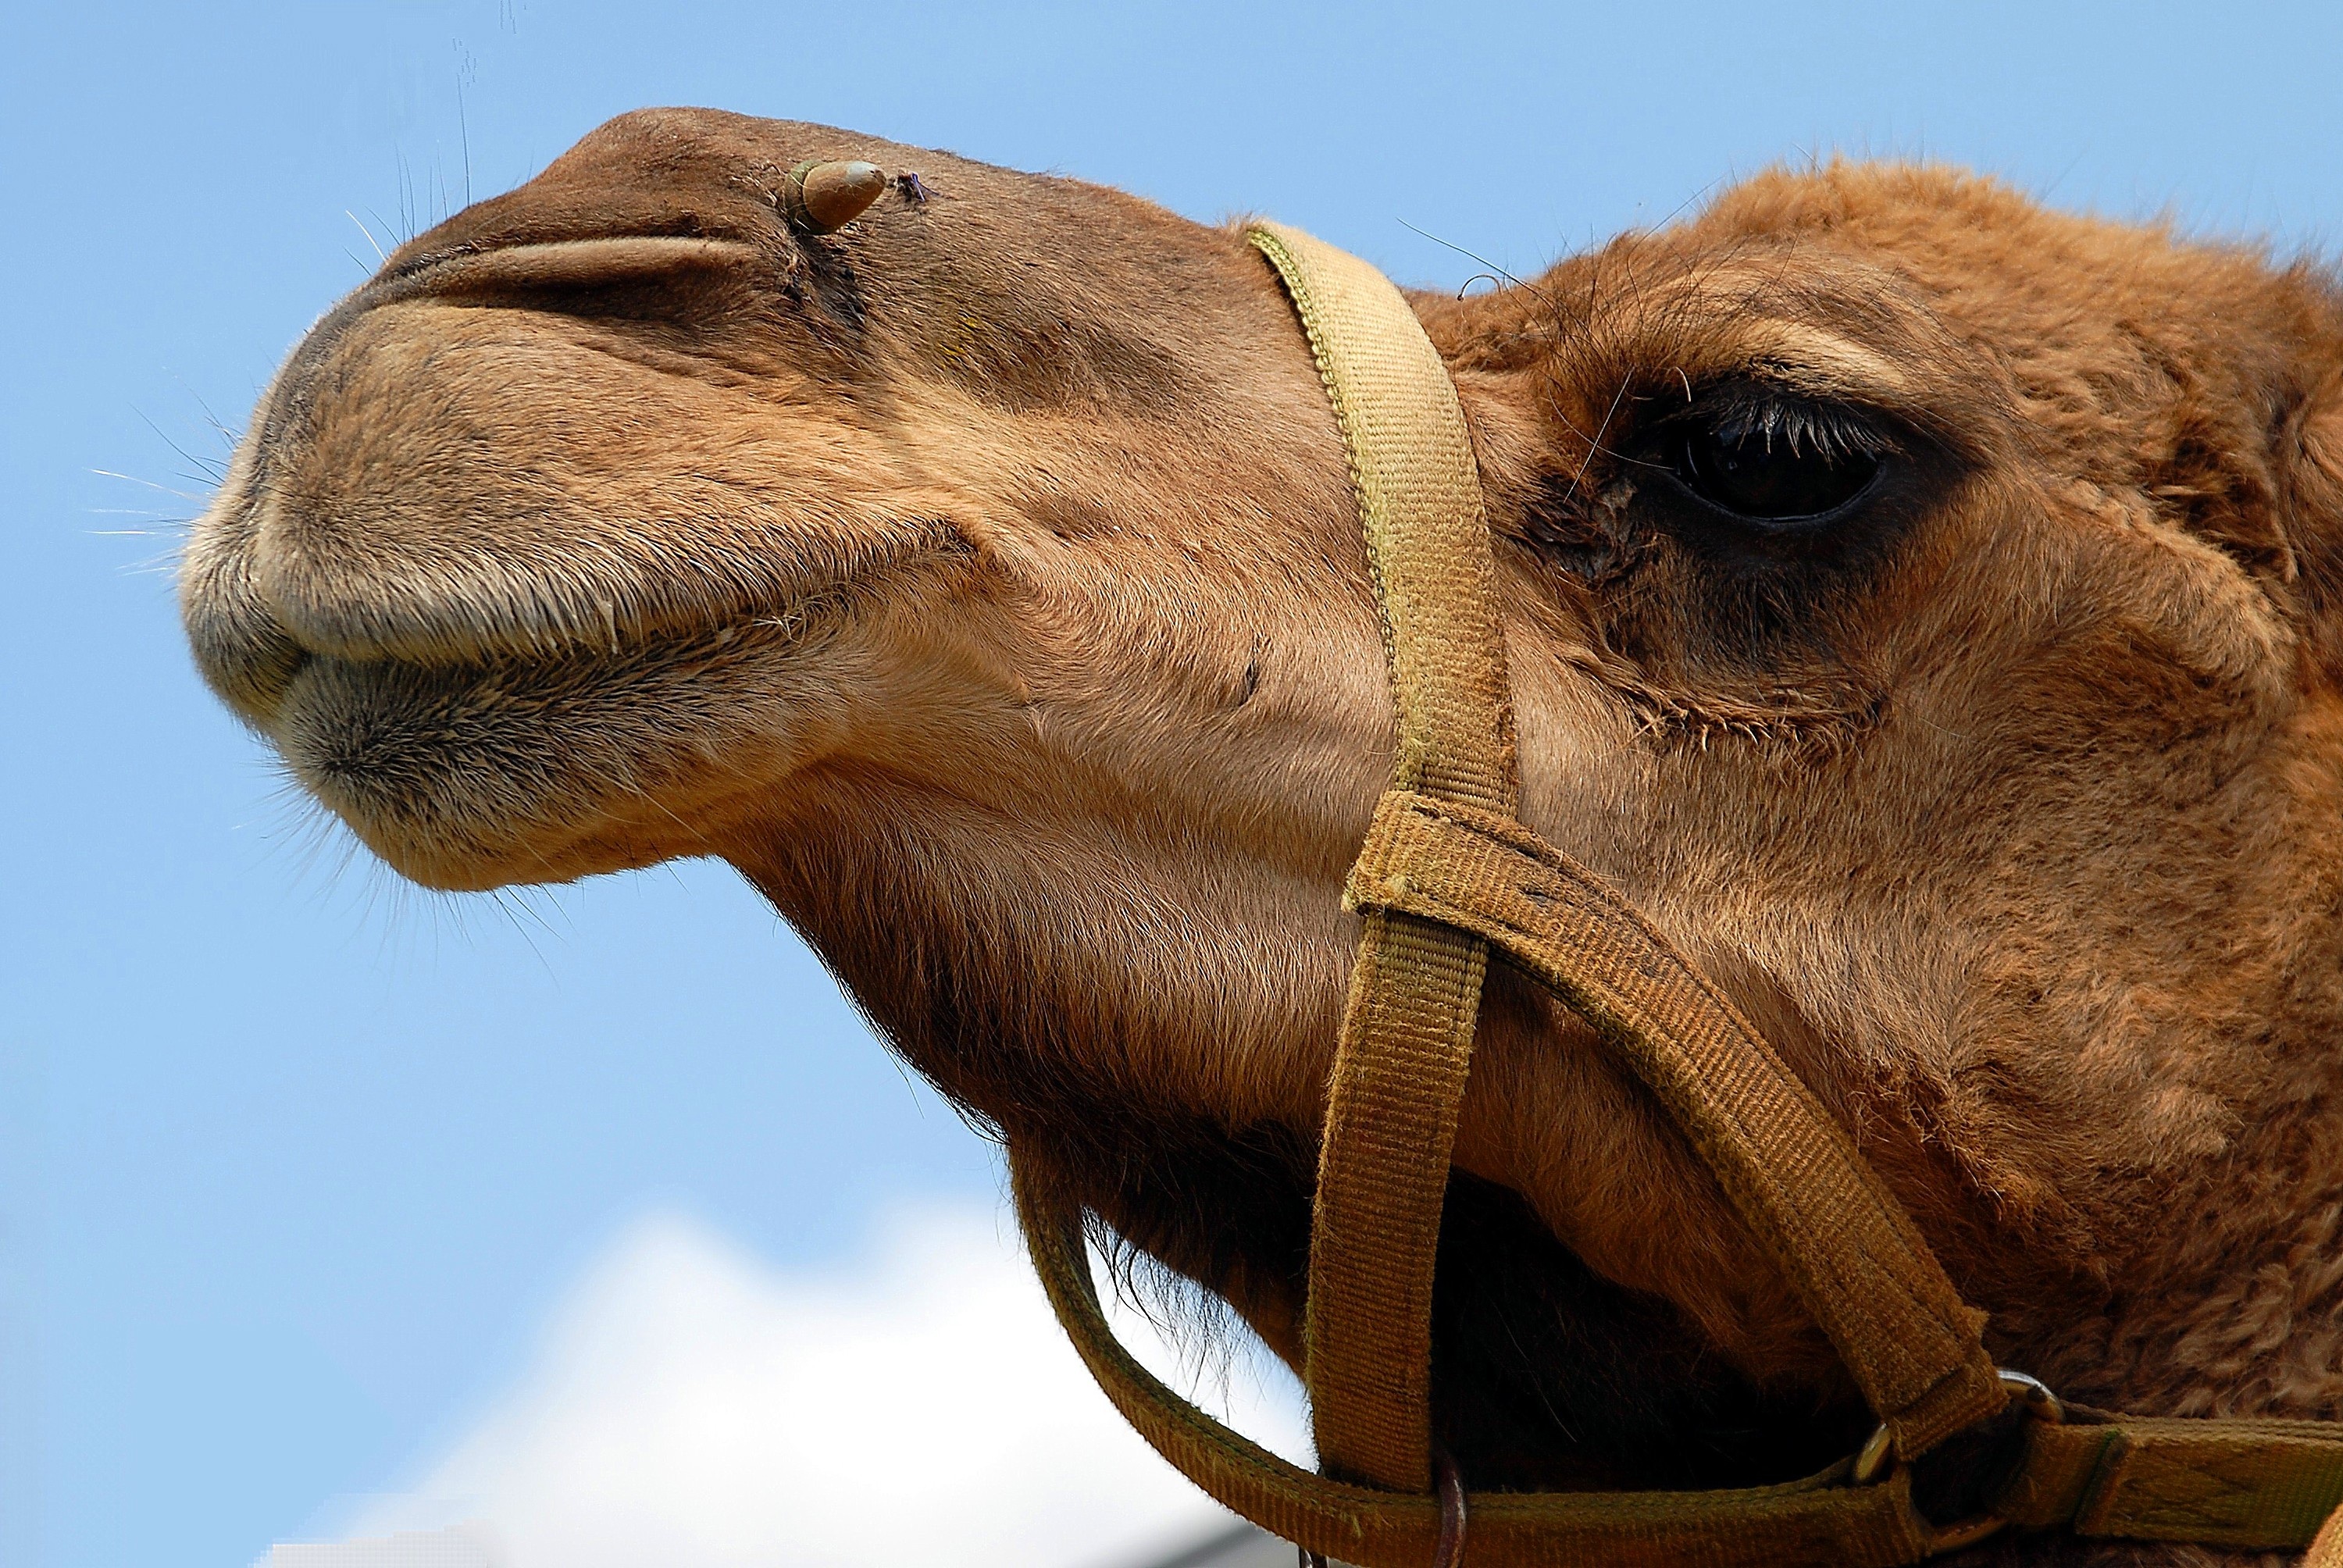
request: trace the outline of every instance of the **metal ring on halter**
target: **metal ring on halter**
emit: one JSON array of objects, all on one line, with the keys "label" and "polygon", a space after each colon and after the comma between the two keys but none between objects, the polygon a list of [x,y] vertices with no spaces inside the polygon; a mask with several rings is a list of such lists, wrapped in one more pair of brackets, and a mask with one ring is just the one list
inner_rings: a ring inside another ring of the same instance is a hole
[{"label": "metal ring on halter", "polygon": [[2056,1394],[2044,1383],[2029,1374],[2005,1368],[1996,1368],[1996,1374],[2004,1384],[2012,1389],[2014,1397],[2025,1401],[2032,1417],[2049,1424],[2063,1424],[2065,1418],[2063,1406]]},{"label": "metal ring on halter", "polygon": [[[1996,1368],[1996,1375],[2014,1401],[2022,1401],[2031,1418],[2055,1425],[2064,1422],[2064,1410],[2056,1395],[2045,1383],[2028,1374],[2006,1368]],[[1855,1457],[1851,1477],[1855,1484],[1865,1485],[1881,1478],[1887,1472],[1892,1451],[1891,1433],[1885,1422],[1875,1428]]]}]

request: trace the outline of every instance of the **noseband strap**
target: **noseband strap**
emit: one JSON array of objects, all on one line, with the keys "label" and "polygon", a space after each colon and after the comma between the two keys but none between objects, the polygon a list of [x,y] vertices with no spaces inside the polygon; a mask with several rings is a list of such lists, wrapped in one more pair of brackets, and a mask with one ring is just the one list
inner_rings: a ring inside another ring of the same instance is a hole
[{"label": "noseband strap", "polygon": [[1673,1121],[1835,1347],[1881,1425],[1863,1454],[1786,1485],[1694,1493],[1473,1493],[1463,1559],[1474,1568],[1574,1564],[1909,1564],[2007,1525],[2246,1547],[2301,1548],[2343,1497],[2343,1429],[2325,1422],[2154,1420],[2075,1410],[2025,1422],[2015,1476],[1980,1519],[1937,1524],[1913,1507],[1909,1465],[1946,1438],[2002,1413],[2023,1382],[1997,1372],[1980,1339],[1986,1317],[1964,1304],[1910,1219],[1815,1095],[1716,988],[1614,888],[1517,820],[1513,724],[1493,550],[1467,427],[1445,366],[1401,294],[1369,265],[1291,228],[1262,224],[1247,236],[1275,266],[1304,327],[1345,444],[1386,641],[1399,733],[1394,770],[1345,890],[1363,929],[1329,1085],[1310,1254],[1304,1368],[1322,1475],[1287,1463],[1211,1420],[1145,1372],[1107,1329],[1089,1270],[1082,1221],[1011,1152],[1016,1197],[1038,1271],[1061,1322],[1115,1405],[1167,1459],[1228,1507],[1304,1548],[1372,1568],[1423,1568],[1442,1535],[1429,1414],[1432,1293],[1441,1215],[1485,970],[1493,952],[1582,1015]]}]

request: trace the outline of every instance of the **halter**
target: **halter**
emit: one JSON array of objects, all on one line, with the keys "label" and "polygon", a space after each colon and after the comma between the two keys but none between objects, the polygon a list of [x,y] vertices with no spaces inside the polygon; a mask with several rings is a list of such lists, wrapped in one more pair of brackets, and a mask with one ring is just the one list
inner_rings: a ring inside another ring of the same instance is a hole
[{"label": "halter", "polygon": [[[1443,363],[1400,293],[1373,266],[1296,230],[1264,223],[1247,236],[1276,267],[1304,327],[1344,439],[1383,625],[1399,726],[1397,760],[1344,892],[1364,924],[1329,1086],[1309,1258],[1305,1375],[1322,1474],[1288,1463],[1207,1416],[1148,1373],[1114,1338],[1100,1309],[1079,1210],[1068,1210],[1011,1151],[1013,1189],[1034,1263],[1061,1324],[1113,1404],[1160,1453],[1221,1503],[1305,1550],[1370,1568],[1663,1568],[1819,1563],[1879,1568],[1917,1563],[2010,1528],[2263,1550],[2315,1547],[2308,1563],[2343,1568],[2343,1526],[2319,1533],[2343,1500],[2343,1422],[2149,1418],[2063,1405],[2032,1378],[1996,1368],[1980,1340],[1986,1315],[1964,1304],[1914,1224],[1822,1105],[1721,991],[1604,881],[1518,821],[1513,727],[1493,550],[1463,416]],[[1862,1451],[1810,1477],[1779,1485],[1692,1492],[1477,1493],[1467,1497],[1434,1455],[1428,1409],[1434,1254],[1483,982],[1493,951],[1578,1011],[1635,1074],[1686,1139],[1835,1349],[1879,1423]],[[1948,1438],[2015,1412],[2015,1462],[1976,1517],[1933,1522],[1914,1506],[1911,1465]]]}]

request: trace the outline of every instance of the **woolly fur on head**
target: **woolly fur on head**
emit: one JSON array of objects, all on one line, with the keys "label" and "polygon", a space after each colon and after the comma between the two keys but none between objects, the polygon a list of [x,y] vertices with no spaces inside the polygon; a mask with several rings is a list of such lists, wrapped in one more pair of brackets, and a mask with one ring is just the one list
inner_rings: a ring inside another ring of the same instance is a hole
[{"label": "woolly fur on head", "polygon": [[[1013,1132],[1138,1249],[1211,1289],[1293,1357],[1320,1095],[1355,931],[1337,890],[1389,765],[1390,703],[1342,449],[1305,345],[1271,273],[1242,239],[1115,193],[807,126],[653,110],[604,126],[535,180],[412,241],[299,347],[268,394],[187,562],[185,609],[206,673],[325,803],[407,874],[450,888],[570,878],[684,854],[729,858],[812,940],[891,1040],[981,1121]],[[2343,1414],[2343,307],[2323,270],[2045,210],[2001,186],[1941,169],[1838,164],[1751,179],[1685,225],[1624,237],[1487,297],[1413,299],[1459,386],[1498,537],[1529,823],[1613,879],[1765,1030],[1909,1206],[2007,1362],[2077,1398],[2147,1412]],[[1442,1435],[1476,1484],[1697,1483],[1792,1474],[1851,1446],[1863,1421],[1827,1349],[1698,1166],[1582,1025],[1499,972],[1484,1012],[1443,1252],[1435,1371]],[[1879,481],[1825,527],[1737,527],[1668,467],[1667,432],[1704,419],[1880,463]],[[791,215],[787,179],[807,159],[866,159],[890,176],[874,206],[831,233]]]}]

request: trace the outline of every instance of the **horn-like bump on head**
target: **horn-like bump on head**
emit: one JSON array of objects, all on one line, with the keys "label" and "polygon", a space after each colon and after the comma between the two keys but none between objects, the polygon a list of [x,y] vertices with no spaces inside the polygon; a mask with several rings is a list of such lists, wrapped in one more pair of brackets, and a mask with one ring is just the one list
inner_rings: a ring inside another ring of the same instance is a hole
[{"label": "horn-like bump on head", "polygon": [[818,232],[834,231],[864,213],[888,187],[889,178],[880,168],[865,161],[835,161],[809,162],[791,170],[783,190],[790,216]]}]

